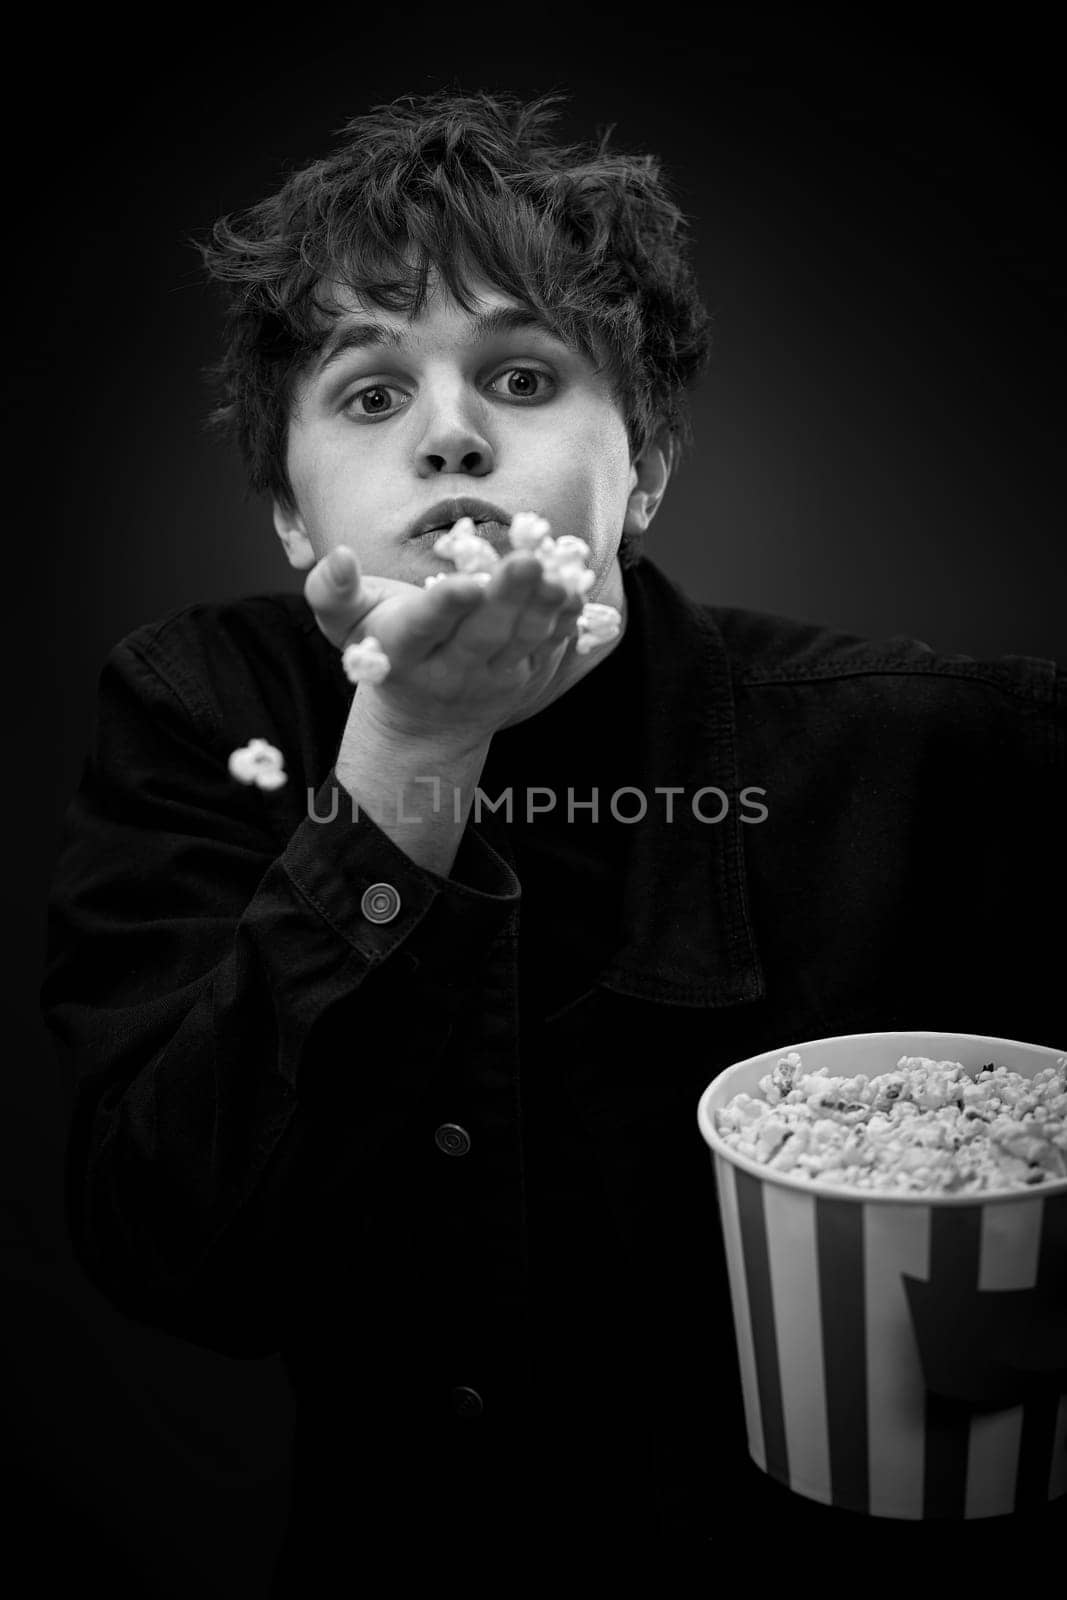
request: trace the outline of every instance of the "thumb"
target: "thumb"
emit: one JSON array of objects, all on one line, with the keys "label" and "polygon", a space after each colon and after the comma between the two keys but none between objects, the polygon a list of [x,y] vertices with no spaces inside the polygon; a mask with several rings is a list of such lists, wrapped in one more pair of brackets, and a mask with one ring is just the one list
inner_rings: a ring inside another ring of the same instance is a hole
[{"label": "thumb", "polygon": [[342,545],[334,548],[313,567],[304,585],[304,594],[320,629],[333,645],[341,649],[352,630],[371,607],[372,602],[364,590],[356,556],[350,548]]},{"label": "thumb", "polygon": [[349,546],[341,545],[331,550],[326,557],[327,574],[337,591],[344,592],[358,583],[359,575],[358,563],[353,552]]}]

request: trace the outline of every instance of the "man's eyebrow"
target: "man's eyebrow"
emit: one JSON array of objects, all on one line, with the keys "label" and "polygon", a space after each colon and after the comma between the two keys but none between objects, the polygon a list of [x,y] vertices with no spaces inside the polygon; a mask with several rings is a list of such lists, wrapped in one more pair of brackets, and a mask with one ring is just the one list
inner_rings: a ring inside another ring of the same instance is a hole
[{"label": "man's eyebrow", "polygon": [[[314,368],[314,377],[319,378],[345,353],[369,348],[401,348],[404,342],[404,329],[373,322],[350,321],[339,325],[328,339]],[[480,343],[512,332],[528,332],[539,333],[570,347],[571,343],[547,317],[531,309],[523,307],[495,307],[470,319],[467,332],[468,343]]]}]

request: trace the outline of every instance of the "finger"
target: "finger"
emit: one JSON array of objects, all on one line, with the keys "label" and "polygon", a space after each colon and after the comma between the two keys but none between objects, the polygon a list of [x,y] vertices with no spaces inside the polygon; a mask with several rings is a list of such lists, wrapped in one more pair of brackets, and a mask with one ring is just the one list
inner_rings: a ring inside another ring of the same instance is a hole
[{"label": "finger", "polygon": [[341,649],[374,603],[363,584],[357,559],[351,548],[342,545],[334,548],[313,567],[304,585],[304,595],[315,616],[318,626],[331,643]]},{"label": "finger", "polygon": [[577,618],[581,611],[583,602],[579,597],[567,595],[560,585],[552,581],[544,581],[532,596],[528,606],[517,615],[510,640],[488,660],[492,670],[509,670],[536,651],[575,631]]},{"label": "finger", "polygon": [[449,643],[459,625],[485,603],[485,589],[476,578],[466,574],[451,575],[424,591],[405,622],[404,659],[406,663],[413,663],[422,659],[433,650]]},{"label": "finger", "polygon": [[532,672],[538,672],[559,652],[578,636],[578,620],[584,603],[580,597],[569,597],[569,604],[560,610],[550,634],[544,642],[534,648],[529,657]]},{"label": "finger", "polygon": [[520,619],[532,605],[544,610],[545,602],[535,599],[544,582],[540,562],[524,553],[500,563],[484,593],[484,605],[470,615],[457,629],[450,646],[462,659],[481,663],[493,657],[510,643]]}]

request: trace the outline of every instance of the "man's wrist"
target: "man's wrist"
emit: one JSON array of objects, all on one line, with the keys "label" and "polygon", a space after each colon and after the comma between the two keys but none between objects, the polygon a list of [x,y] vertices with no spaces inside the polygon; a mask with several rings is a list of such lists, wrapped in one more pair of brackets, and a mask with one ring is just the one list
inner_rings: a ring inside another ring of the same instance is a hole
[{"label": "man's wrist", "polygon": [[400,715],[377,694],[373,685],[361,685],[354,698],[342,747],[351,734],[358,742],[361,736],[402,755],[405,762],[418,756],[429,771],[447,768],[464,768],[472,762],[483,763],[494,732],[492,728],[458,725]]}]

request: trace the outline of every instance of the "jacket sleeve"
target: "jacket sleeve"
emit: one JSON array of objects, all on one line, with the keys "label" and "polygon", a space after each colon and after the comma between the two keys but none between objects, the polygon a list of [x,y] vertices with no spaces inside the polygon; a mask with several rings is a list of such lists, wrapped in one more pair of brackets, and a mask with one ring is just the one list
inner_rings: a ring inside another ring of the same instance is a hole
[{"label": "jacket sleeve", "polygon": [[[487,951],[518,902],[518,884],[509,867],[470,825],[448,881],[417,866],[360,812],[331,771],[280,851],[269,794],[232,779],[218,737],[191,699],[128,639],[111,652],[101,675],[93,741],[77,794],[68,810],[50,899],[42,1013],[75,1088],[65,1168],[66,1217],[75,1254],[86,1273],[125,1315],[231,1355],[262,1357],[283,1346],[302,1236],[342,1187],[346,1206],[373,1177],[375,1160],[417,1101],[443,1055]],[[398,892],[400,913],[386,924],[369,921],[360,906],[366,888],[385,881]],[[344,1140],[323,1137],[343,1118]]]}]

